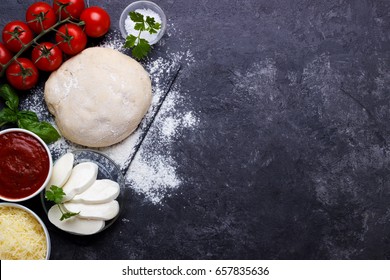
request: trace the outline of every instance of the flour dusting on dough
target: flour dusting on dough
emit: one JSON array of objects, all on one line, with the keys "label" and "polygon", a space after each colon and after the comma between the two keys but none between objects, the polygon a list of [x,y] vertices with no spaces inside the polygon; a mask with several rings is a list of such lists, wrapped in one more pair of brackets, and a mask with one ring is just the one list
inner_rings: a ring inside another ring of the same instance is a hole
[{"label": "flour dusting on dough", "polygon": [[[195,129],[199,121],[195,113],[191,111],[183,111],[177,112],[177,106],[183,104],[186,93],[179,85],[175,84],[174,89],[169,92],[148,134],[125,175],[126,179],[126,185],[132,188],[138,193],[144,195],[146,200],[156,204],[161,202],[169,190],[177,189],[181,184],[181,180],[176,171],[178,164],[171,155],[172,145],[180,136],[184,129]],[[183,48],[187,51],[171,52],[168,47],[163,55],[153,60],[148,60],[143,64],[151,77],[153,89],[153,97],[151,107],[140,126],[133,134],[118,144],[98,150],[114,160],[121,168],[126,166],[130,157],[135,153],[137,145],[140,141],[147,124],[151,121],[157,108],[158,102],[164,93],[164,82],[168,71],[173,64],[180,63],[184,69],[196,62],[188,47],[188,43],[183,43]],[[48,111],[43,98],[43,86],[38,86],[32,90],[30,95],[21,101],[21,109],[35,111],[41,120],[46,120],[55,126],[55,121]],[[129,52],[124,47],[124,41],[119,32],[114,30],[108,34],[99,46],[113,49],[122,52]],[[55,157],[82,147],[62,138],[48,146]],[[167,36],[173,36],[172,33],[181,32],[172,22]],[[164,37],[158,44],[165,45]]]}]

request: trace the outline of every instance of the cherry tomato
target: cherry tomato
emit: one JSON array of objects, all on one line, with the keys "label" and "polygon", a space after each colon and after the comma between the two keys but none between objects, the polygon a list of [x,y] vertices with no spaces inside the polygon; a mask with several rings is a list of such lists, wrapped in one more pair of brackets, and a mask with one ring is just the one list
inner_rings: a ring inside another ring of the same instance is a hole
[{"label": "cherry tomato", "polygon": [[108,13],[103,9],[99,7],[95,6],[87,8],[81,13],[80,20],[84,21],[85,25],[85,33],[89,36],[95,38],[100,37],[106,34],[108,31],[110,27],[110,17]]},{"label": "cherry tomato", "polygon": [[12,59],[12,55],[11,52],[7,49],[3,43],[0,43],[0,72],[2,69],[2,65],[4,66],[6,64]]},{"label": "cherry tomato", "polygon": [[32,51],[31,57],[33,62],[38,69],[44,71],[48,71],[50,72],[55,70],[59,68],[62,63],[63,59],[62,51],[55,45],[53,43],[47,42],[43,42],[35,47]]},{"label": "cherry tomato", "polygon": [[30,89],[36,85],[39,77],[38,70],[35,66],[32,61],[26,58],[18,58],[17,60],[10,64],[6,71],[6,76],[9,83],[15,88],[19,90],[26,90]]},{"label": "cherry tomato", "polygon": [[26,21],[31,30],[38,34],[42,31],[47,29],[54,25],[57,21],[56,15],[53,8],[48,4],[44,2],[37,2],[31,5],[30,5],[26,12]]},{"label": "cherry tomato", "polygon": [[60,49],[65,53],[69,55],[74,55],[82,51],[86,47],[87,41],[87,36],[81,28],[75,24],[68,23],[61,26],[58,30],[55,37],[57,43]]},{"label": "cherry tomato", "polygon": [[2,32],[2,39],[7,48],[12,52],[17,52],[22,49],[23,45],[28,43],[33,40],[33,34],[27,24],[21,21],[12,21],[5,25]]},{"label": "cherry tomato", "polygon": [[66,18],[71,17],[75,19],[79,19],[82,12],[85,8],[85,5],[84,0],[53,0],[53,7],[56,14],[60,14],[59,18],[61,19],[65,19]]}]

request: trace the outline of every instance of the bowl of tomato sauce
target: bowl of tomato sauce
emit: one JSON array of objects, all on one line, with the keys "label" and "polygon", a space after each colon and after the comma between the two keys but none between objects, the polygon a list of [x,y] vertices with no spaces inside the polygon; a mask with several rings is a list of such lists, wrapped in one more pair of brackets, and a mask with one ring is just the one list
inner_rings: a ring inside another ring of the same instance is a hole
[{"label": "bowl of tomato sauce", "polygon": [[50,151],[48,147],[42,139],[34,133],[24,129],[16,128],[13,128],[0,131],[0,200],[11,202],[18,202],[27,200],[37,195],[45,188],[49,181],[51,176],[53,163]]}]

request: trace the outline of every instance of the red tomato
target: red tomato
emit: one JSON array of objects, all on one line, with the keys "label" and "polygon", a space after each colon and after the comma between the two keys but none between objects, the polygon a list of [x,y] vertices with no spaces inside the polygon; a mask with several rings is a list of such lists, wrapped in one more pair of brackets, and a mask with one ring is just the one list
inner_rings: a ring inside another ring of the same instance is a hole
[{"label": "red tomato", "polygon": [[65,19],[66,18],[71,17],[75,19],[79,19],[81,14],[85,7],[85,5],[84,0],[53,0],[53,7],[56,14],[60,14],[59,18],[61,19]]},{"label": "red tomato", "polygon": [[7,48],[12,52],[18,52],[23,46],[23,44],[26,44],[33,40],[33,34],[27,24],[21,21],[13,21],[5,25],[2,32],[2,39]]},{"label": "red tomato", "polygon": [[26,90],[30,89],[36,85],[39,77],[38,70],[35,66],[32,61],[26,58],[18,58],[17,60],[10,64],[6,71],[6,76],[9,83],[15,88],[19,90]]},{"label": "red tomato", "polygon": [[3,43],[0,43],[0,71],[2,70],[2,66],[3,66],[9,62],[12,58],[12,56],[11,52],[7,49]]},{"label": "red tomato", "polygon": [[56,15],[52,7],[48,4],[44,2],[37,2],[29,6],[29,7],[26,12],[26,21],[31,30],[38,34],[43,30],[45,30],[49,28],[54,25],[57,21]]},{"label": "red tomato", "polygon": [[61,26],[56,34],[55,38],[58,45],[61,50],[65,53],[69,55],[74,55],[82,51],[86,47],[87,41],[87,36],[80,27],[75,24],[69,23]]},{"label": "red tomato", "polygon": [[45,42],[40,44],[35,47],[34,48],[31,55],[32,60],[37,68],[40,70],[45,71],[53,71],[59,68],[62,63],[63,59],[62,51],[55,45],[49,42]]},{"label": "red tomato", "polygon": [[95,6],[87,8],[81,13],[80,20],[84,21],[85,25],[85,32],[88,36],[96,38],[105,35],[108,31],[110,27],[110,17],[108,13],[103,9],[99,7]]}]

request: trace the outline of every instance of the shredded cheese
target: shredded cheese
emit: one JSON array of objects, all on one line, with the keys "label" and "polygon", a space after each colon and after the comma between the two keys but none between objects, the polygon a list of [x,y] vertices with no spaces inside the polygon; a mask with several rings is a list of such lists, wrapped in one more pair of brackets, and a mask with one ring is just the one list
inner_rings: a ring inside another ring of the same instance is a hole
[{"label": "shredded cheese", "polygon": [[47,247],[45,233],[41,225],[30,213],[18,208],[6,206],[0,206],[0,260],[11,260],[20,259],[24,260],[41,259],[45,259],[46,255]]}]

